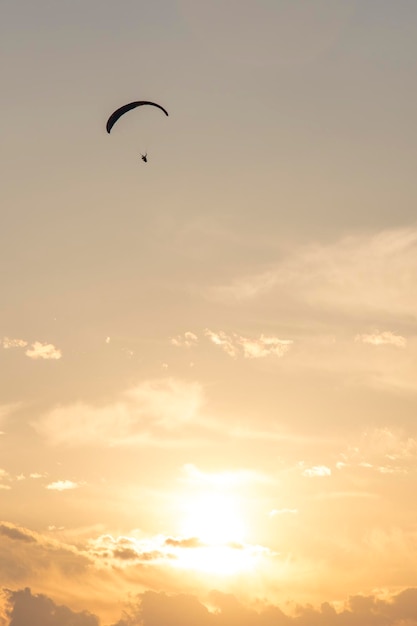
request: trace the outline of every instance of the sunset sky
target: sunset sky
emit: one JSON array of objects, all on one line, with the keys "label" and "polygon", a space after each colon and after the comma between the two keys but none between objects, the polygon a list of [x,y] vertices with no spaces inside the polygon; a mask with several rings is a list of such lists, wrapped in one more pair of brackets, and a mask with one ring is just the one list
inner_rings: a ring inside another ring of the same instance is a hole
[{"label": "sunset sky", "polygon": [[[417,123],[417,1],[406,0],[2,0],[0,16],[1,85],[0,378],[0,626],[417,626]],[[131,111],[107,134],[104,124],[114,108],[141,99],[158,102],[169,111],[169,118],[150,106]]]}]

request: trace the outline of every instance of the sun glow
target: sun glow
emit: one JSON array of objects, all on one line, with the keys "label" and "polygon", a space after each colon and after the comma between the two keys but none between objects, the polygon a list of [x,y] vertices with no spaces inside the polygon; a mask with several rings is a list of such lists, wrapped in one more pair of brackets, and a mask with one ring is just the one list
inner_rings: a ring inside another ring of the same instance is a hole
[{"label": "sun glow", "polygon": [[199,496],[186,505],[186,509],[181,531],[183,535],[197,537],[200,541],[209,543],[222,544],[230,542],[243,542],[246,531],[239,505],[237,501],[227,494],[212,493]]},{"label": "sun glow", "polygon": [[181,568],[192,569],[207,573],[218,575],[229,575],[252,569],[258,556],[254,550],[244,544],[246,529],[240,504],[237,498],[229,493],[221,493],[217,491],[203,494],[187,500],[183,507],[183,518],[180,528],[181,536],[194,538],[196,545],[191,549],[182,549],[176,556],[176,565]]},{"label": "sun glow", "polygon": [[253,570],[256,564],[259,559],[259,555],[255,549],[242,545],[227,544],[223,545],[205,544],[203,546],[189,550],[183,550],[173,563],[177,568],[193,570],[216,576],[229,576],[247,571]]}]

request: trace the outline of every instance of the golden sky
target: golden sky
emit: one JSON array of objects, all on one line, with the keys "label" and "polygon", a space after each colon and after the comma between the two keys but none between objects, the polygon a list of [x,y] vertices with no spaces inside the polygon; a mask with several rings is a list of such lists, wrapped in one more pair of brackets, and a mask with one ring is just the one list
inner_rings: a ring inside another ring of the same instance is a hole
[{"label": "golden sky", "polygon": [[[417,3],[413,0],[118,0],[18,0],[3,3],[0,30],[2,70],[0,389],[0,626],[231,626],[354,626],[417,626],[417,506],[415,497],[417,465],[417,238],[415,169],[417,137]],[[107,135],[104,124],[113,110],[129,101],[157,101],[170,112],[168,118],[152,106],[131,111]]]}]

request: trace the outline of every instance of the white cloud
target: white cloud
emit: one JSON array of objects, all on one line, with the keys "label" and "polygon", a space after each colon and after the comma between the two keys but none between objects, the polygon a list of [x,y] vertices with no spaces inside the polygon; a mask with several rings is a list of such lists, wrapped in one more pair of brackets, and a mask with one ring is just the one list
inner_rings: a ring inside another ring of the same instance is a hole
[{"label": "white cloud", "polygon": [[314,466],[307,468],[306,468],[302,471],[303,476],[310,477],[319,477],[330,476],[331,474],[331,470],[329,467],[322,465],[317,465],[319,466]]},{"label": "white cloud", "polygon": [[243,353],[246,358],[259,358],[271,355],[281,357],[287,352],[292,344],[292,340],[283,340],[276,337],[269,337],[262,335],[257,339],[250,339],[243,337],[238,337],[237,342],[243,347]]},{"label": "white cloud", "polygon": [[261,334],[259,338],[253,339],[247,338],[236,334],[228,335],[222,331],[214,332],[207,328],[204,333],[214,344],[220,346],[230,357],[236,357],[240,354],[245,358],[259,358],[266,357],[271,355],[281,357],[287,352],[292,344],[292,340],[284,340],[277,337],[266,336]]},{"label": "white cloud", "polygon": [[25,354],[32,359],[57,360],[61,358],[62,354],[60,350],[56,348],[53,344],[49,344],[43,343],[37,341],[32,344],[30,348],[26,350]]},{"label": "white cloud", "polygon": [[[52,344],[44,343],[36,341],[25,351],[26,356],[32,359],[42,359],[49,360],[47,359],[55,360],[60,359],[62,355],[61,351]],[[1,344],[4,349],[23,348],[29,346],[28,342],[22,339],[4,337]]]},{"label": "white cloud", "polygon": [[56,481],[51,483],[46,486],[46,489],[60,491],[71,490],[79,487],[79,484],[75,482],[68,480],[59,480],[61,481]]},{"label": "white cloud", "polygon": [[22,481],[27,479],[28,478],[37,480],[38,479],[46,477],[47,475],[46,473],[42,474],[37,472],[33,472],[28,475],[27,477],[26,475],[22,473],[20,474],[15,477],[17,481]]},{"label": "white cloud", "polygon": [[269,516],[272,517],[289,514],[297,514],[298,510],[296,509],[284,508],[282,509],[274,509],[269,512]]},{"label": "white cloud", "polygon": [[234,357],[238,356],[238,348],[234,343],[233,338],[228,335],[222,331],[216,332],[206,329],[205,334],[214,344],[221,347],[229,356]]},{"label": "white cloud", "polygon": [[397,335],[389,331],[385,331],[381,332],[375,331],[374,333],[366,334],[357,334],[354,341],[359,342],[366,343],[377,346],[384,345],[392,345],[401,348],[406,346],[406,340],[402,335]]},{"label": "white cloud", "polygon": [[13,340],[12,338],[4,337],[2,341],[2,345],[4,349],[16,348],[20,348],[24,347],[28,345],[28,342],[24,340],[15,338]]},{"label": "white cloud", "polygon": [[177,347],[183,347],[190,348],[198,344],[198,336],[192,332],[188,331],[182,335],[178,335],[171,338],[171,344]]},{"label": "white cloud", "polygon": [[128,446],[142,443],[164,445],[169,444],[181,430],[190,425],[195,426],[203,401],[202,387],[196,383],[188,383],[169,378],[160,380],[146,381],[122,393],[119,398],[108,404],[99,406],[82,403],[56,407],[37,422],[33,424],[37,431],[44,435],[53,444],[121,446]]}]

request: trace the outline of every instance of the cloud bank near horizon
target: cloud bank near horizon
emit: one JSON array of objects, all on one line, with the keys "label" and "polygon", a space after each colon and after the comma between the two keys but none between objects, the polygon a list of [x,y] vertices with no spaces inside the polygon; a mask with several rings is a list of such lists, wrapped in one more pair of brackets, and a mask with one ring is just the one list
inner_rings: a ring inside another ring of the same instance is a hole
[{"label": "cloud bank near horizon", "polygon": [[[336,626],[357,626],[357,624],[372,624],[372,626],[415,626],[417,622],[417,588],[407,588],[395,594],[385,594],[384,598],[377,595],[351,595],[342,606],[336,607],[332,603],[324,602],[318,607],[303,605],[285,606],[285,612],[278,606],[261,602],[255,607],[242,604],[235,596],[214,590],[209,595],[207,605],[191,594],[168,594],[164,592],[148,591],[141,593],[127,606],[120,619],[110,626],[166,626],[167,622],[184,626],[194,626],[197,622],[201,626],[232,626],[238,623],[248,626]],[[2,596],[3,604],[1,618],[4,626],[74,626],[98,626],[102,623],[98,616],[89,610],[75,611],[65,605],[58,604],[46,595],[33,593],[30,588],[14,590],[3,589]]]}]

